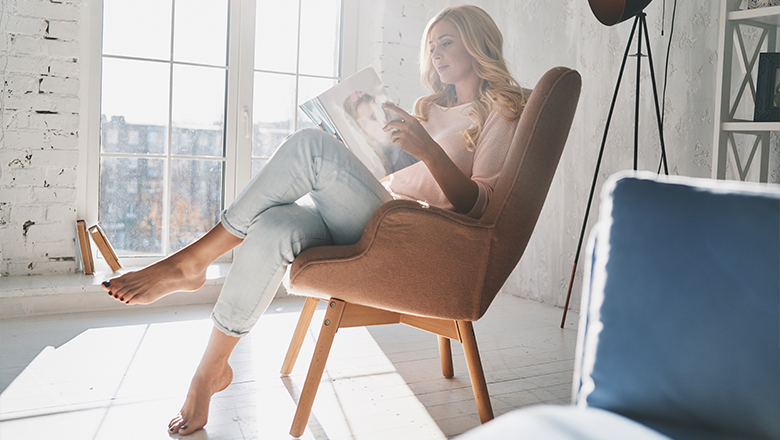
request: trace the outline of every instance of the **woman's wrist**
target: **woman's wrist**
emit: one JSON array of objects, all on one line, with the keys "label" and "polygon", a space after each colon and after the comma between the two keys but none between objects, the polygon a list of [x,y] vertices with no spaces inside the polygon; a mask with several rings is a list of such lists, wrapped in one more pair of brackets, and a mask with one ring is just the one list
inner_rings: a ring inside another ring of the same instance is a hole
[{"label": "woman's wrist", "polygon": [[436,166],[441,163],[442,160],[449,158],[439,144],[434,141],[431,141],[430,146],[421,150],[425,154],[421,157],[417,157],[422,161],[429,167]]}]

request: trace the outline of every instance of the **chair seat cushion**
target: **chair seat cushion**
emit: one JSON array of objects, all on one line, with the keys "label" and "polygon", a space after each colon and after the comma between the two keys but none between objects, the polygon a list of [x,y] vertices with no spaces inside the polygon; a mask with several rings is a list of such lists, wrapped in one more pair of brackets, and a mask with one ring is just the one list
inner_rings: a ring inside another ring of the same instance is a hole
[{"label": "chair seat cushion", "polygon": [[321,298],[333,297],[352,303],[408,314],[454,320],[477,320],[485,313],[488,304],[483,304],[480,296],[485,274],[491,236],[491,229],[468,217],[438,208],[424,206],[416,202],[397,200],[382,205],[371,219],[360,241],[356,245],[312,248],[300,254],[290,267],[288,286],[290,293]]}]

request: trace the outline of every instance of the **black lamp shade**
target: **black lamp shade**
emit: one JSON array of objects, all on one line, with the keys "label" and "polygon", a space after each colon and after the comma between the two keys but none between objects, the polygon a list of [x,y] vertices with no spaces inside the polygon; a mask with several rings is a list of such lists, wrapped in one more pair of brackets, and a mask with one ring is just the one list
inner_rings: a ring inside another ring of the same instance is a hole
[{"label": "black lamp shade", "polygon": [[612,26],[633,17],[642,11],[652,0],[588,0],[592,11],[598,20],[603,24],[607,26]]}]

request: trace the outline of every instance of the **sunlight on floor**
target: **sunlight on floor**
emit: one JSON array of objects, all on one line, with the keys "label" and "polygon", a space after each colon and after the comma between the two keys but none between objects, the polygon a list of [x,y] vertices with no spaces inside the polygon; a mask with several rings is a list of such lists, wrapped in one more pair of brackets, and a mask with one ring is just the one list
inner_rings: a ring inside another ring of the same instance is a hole
[{"label": "sunlight on floor", "polygon": [[[90,328],[58,347],[46,346],[0,395],[0,437],[4,440],[49,438],[68,439],[139,439],[170,438],[165,431],[168,421],[179,409],[212,327],[210,319]],[[304,439],[401,438],[407,434],[416,439],[441,439],[445,436],[365,327],[339,330],[314,406]],[[289,438],[289,429],[316,338],[317,325],[313,325],[292,374],[282,379],[278,372],[299,313],[265,314],[252,333],[241,341],[230,361],[236,373],[232,385],[212,399],[210,419],[206,429],[191,437],[200,439]],[[322,312],[317,312],[312,323],[322,322]]]}]

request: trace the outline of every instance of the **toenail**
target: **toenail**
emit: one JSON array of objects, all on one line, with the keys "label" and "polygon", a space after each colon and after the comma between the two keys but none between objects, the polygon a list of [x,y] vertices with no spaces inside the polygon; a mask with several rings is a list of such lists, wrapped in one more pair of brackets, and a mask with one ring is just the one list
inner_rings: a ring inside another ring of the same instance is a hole
[{"label": "toenail", "polygon": [[117,298],[118,298],[118,295],[115,294],[114,297]]},{"label": "toenail", "polygon": [[109,296],[113,295],[113,294],[110,290],[108,293]]},{"label": "toenail", "polygon": [[110,283],[111,285],[110,281],[104,281],[102,284],[106,287],[110,287]]},{"label": "toenail", "polygon": [[189,427],[186,425],[184,425],[180,427],[180,430],[185,430]]}]

